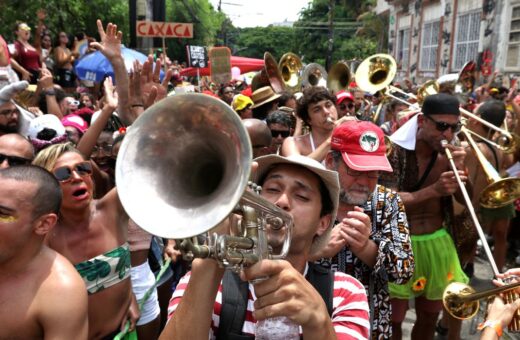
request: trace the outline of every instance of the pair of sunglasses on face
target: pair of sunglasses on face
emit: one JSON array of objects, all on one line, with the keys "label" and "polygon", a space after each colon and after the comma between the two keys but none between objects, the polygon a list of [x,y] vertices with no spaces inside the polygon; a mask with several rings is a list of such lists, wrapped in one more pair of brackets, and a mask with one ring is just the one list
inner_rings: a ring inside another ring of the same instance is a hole
[{"label": "pair of sunglasses on face", "polygon": [[12,156],[3,154],[0,153],[0,164],[7,160],[7,161],[10,166],[25,165],[30,164],[32,160],[21,157],[16,156]]},{"label": "pair of sunglasses on face", "polygon": [[66,166],[60,167],[54,170],[53,173],[55,177],[58,181],[63,183],[69,181],[72,177],[72,173],[75,172],[80,176],[84,176],[92,174],[92,164],[87,161],[76,164],[73,168]]},{"label": "pair of sunglasses on face", "polygon": [[288,130],[271,130],[271,133],[273,138],[277,138],[280,134],[281,135],[283,139],[284,138],[288,137],[290,135],[290,131]]},{"label": "pair of sunglasses on face", "polygon": [[340,104],[339,107],[341,110],[350,109],[354,108],[355,105],[353,103],[350,103],[346,104]]},{"label": "pair of sunglasses on face", "polygon": [[435,123],[437,131],[443,132],[451,128],[451,129],[453,133],[457,133],[461,130],[462,126],[463,126],[461,122],[458,122],[454,124],[450,124],[445,122],[439,121],[434,120],[434,119],[427,115],[424,116],[428,118],[428,119]]}]

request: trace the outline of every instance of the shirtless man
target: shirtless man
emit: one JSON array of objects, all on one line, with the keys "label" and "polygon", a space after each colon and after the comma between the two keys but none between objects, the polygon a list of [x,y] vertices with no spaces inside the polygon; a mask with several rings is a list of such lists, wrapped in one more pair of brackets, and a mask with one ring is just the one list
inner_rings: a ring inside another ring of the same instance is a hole
[{"label": "shirtless man", "polygon": [[320,162],[324,160],[330,149],[330,138],[337,119],[337,110],[335,104],[336,100],[335,96],[331,95],[327,89],[323,87],[311,87],[304,90],[303,95],[298,104],[297,116],[311,127],[311,132],[302,136],[286,138],[282,146],[281,153],[282,156],[298,155],[304,155],[314,159]]},{"label": "shirtless man", "polygon": [[87,313],[87,295],[82,281],[74,268],[67,259],[44,245],[44,238],[56,223],[61,199],[61,192],[58,182],[46,171],[36,166],[22,165],[0,170],[0,318],[1,322],[0,339],[87,339],[88,326]]},{"label": "shirtless man", "polygon": [[127,242],[128,217],[120,202],[115,188],[98,200],[93,199],[92,163],[86,160],[71,144],[67,143],[49,146],[38,154],[33,163],[50,171],[60,183],[63,194],[59,217],[54,231],[46,238],[49,246],[67,258],[76,268],[85,282],[88,293],[89,339],[111,339],[123,329],[127,320],[131,321],[130,330],[134,328],[139,315],[130,280],[130,254]]},{"label": "shirtless man", "polygon": [[30,164],[34,156],[34,149],[32,145],[26,138],[21,135],[15,133],[7,134],[0,137],[0,169],[10,167],[10,166]]},{"label": "shirtless man", "polygon": [[[416,124],[412,120],[405,128],[416,129],[413,151],[395,144],[389,159],[394,172],[382,174],[380,182],[385,186],[395,189],[402,198],[408,219],[415,262],[414,277],[405,285],[389,285],[392,302],[393,339],[402,339],[401,325],[408,307],[408,299],[414,297],[417,320],[412,331],[412,339],[433,339],[437,319],[442,307],[442,292],[450,281],[467,282],[467,278],[461,268],[453,242],[446,230],[446,220],[452,208],[451,204],[452,194],[462,202],[458,194],[460,189],[441,145],[442,140],[451,141],[461,126],[458,100],[450,95],[443,93],[426,97],[421,113],[417,118]],[[462,180],[467,180],[464,170],[465,152],[463,148],[447,145],[450,149]],[[458,331],[454,327],[450,327],[450,331]]]},{"label": "shirtless man", "polygon": [[[507,248],[507,236],[510,219],[515,216],[515,210],[513,204],[497,209],[487,209],[480,206],[481,191],[488,185],[488,180],[480,163],[472,151],[471,147],[467,144],[466,151],[468,154],[466,164],[469,170],[469,177],[474,189],[472,200],[473,205],[480,215],[481,221],[484,225],[489,227],[494,239],[494,247],[493,256],[500,272],[505,264]],[[502,126],[505,116],[505,106],[503,102],[491,99],[483,103],[476,111],[476,115],[488,122],[498,127]],[[493,167],[499,172],[505,171],[506,158],[503,152],[482,139],[474,136],[473,137],[480,150]],[[479,135],[492,140],[495,130],[485,126],[473,118],[468,120],[468,128]]]}]

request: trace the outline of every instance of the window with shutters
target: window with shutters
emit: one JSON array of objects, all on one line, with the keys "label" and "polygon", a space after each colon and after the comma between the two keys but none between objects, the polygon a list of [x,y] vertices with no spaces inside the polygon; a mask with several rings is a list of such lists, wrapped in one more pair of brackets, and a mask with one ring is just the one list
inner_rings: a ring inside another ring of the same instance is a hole
[{"label": "window with shutters", "polygon": [[435,71],[437,64],[437,52],[439,43],[439,39],[440,21],[435,21],[424,24],[421,37],[421,42],[420,69],[422,71]]},{"label": "window with shutters", "polygon": [[452,67],[453,71],[459,71],[467,62],[472,60],[477,61],[478,56],[478,52],[480,32],[481,12],[472,12],[470,13],[465,13],[458,16],[456,26],[456,37],[453,54],[454,55]]},{"label": "window with shutters", "polygon": [[509,34],[509,39],[506,58],[506,68],[513,68],[517,69],[520,68],[520,6],[516,6],[512,8],[510,27]]},{"label": "window with shutters", "polygon": [[410,36],[410,28],[409,28],[399,30],[398,43],[397,63],[401,66],[401,70],[407,70],[409,65],[409,56]]}]

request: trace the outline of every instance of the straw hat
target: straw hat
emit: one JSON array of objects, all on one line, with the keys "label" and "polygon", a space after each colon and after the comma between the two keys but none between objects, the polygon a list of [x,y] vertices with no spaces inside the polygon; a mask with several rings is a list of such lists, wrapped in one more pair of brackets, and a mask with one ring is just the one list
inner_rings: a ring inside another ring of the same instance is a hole
[{"label": "straw hat", "polygon": [[267,103],[275,100],[279,98],[281,94],[276,94],[270,86],[266,86],[258,89],[253,92],[251,98],[254,103],[253,107],[251,108],[255,108],[263,105]]}]

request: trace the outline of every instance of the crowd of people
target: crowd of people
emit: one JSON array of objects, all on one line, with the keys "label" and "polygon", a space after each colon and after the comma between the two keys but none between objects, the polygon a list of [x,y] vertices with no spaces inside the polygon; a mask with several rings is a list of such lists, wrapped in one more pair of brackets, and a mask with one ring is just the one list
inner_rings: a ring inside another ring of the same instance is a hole
[{"label": "crowd of people", "polygon": [[[138,339],[253,339],[257,321],[284,316],[299,326],[297,335],[310,339],[402,339],[402,325],[411,298],[417,315],[411,339],[433,339],[436,331],[459,339],[461,322],[443,312],[442,295],[449,282],[469,283],[477,250],[477,234],[468,214],[455,171],[469,189],[472,203],[494,245],[493,255],[501,274],[497,279],[519,280],[520,268],[513,268],[518,231],[519,201],[494,210],[480,205],[481,192],[489,183],[468,141],[459,134],[463,127],[479,135],[474,137],[478,147],[498,173],[511,177],[520,176],[520,147],[511,152],[490,142],[500,136],[485,123],[520,134],[520,99],[515,82],[508,88],[492,79],[470,92],[462,105],[482,119],[462,121],[460,99],[448,91],[428,96],[413,110],[403,103],[408,97],[389,99],[381,93],[368,94],[354,82],[336,94],[321,86],[309,86],[296,93],[274,91],[268,83],[253,89],[245,79],[219,85],[205,79],[194,88],[203,95],[218,98],[236,112],[249,136],[255,164],[251,179],[263,188],[259,195],[292,215],[294,228],[286,260],[263,260],[235,275],[210,258],[185,262],[174,241],[153,236],[130,219],[121,202],[115,180],[115,166],[120,146],[133,122],[150,107],[182,90],[178,62],[170,63],[165,55],[135,63],[128,73],[121,52],[121,33],[114,24],[103,25],[98,19],[99,42],[79,35],[74,49],[66,32],[60,32],[53,47],[44,23],[46,12],[37,12],[39,24],[32,45],[29,25],[17,23],[13,51],[0,36],[0,298],[1,338],[112,339],[122,332],[136,332]],[[100,85],[77,80],[73,63],[90,50],[98,50],[111,62],[115,78],[107,77]],[[498,339],[520,305],[520,298],[506,306],[498,295],[482,325],[481,339]],[[408,93],[416,93],[420,87],[406,80],[400,87]],[[444,149],[450,150],[456,168],[452,168]],[[226,221],[218,226],[218,232],[231,228]],[[167,72],[159,79],[163,63],[167,63]],[[273,252],[281,246],[272,243]]]}]

